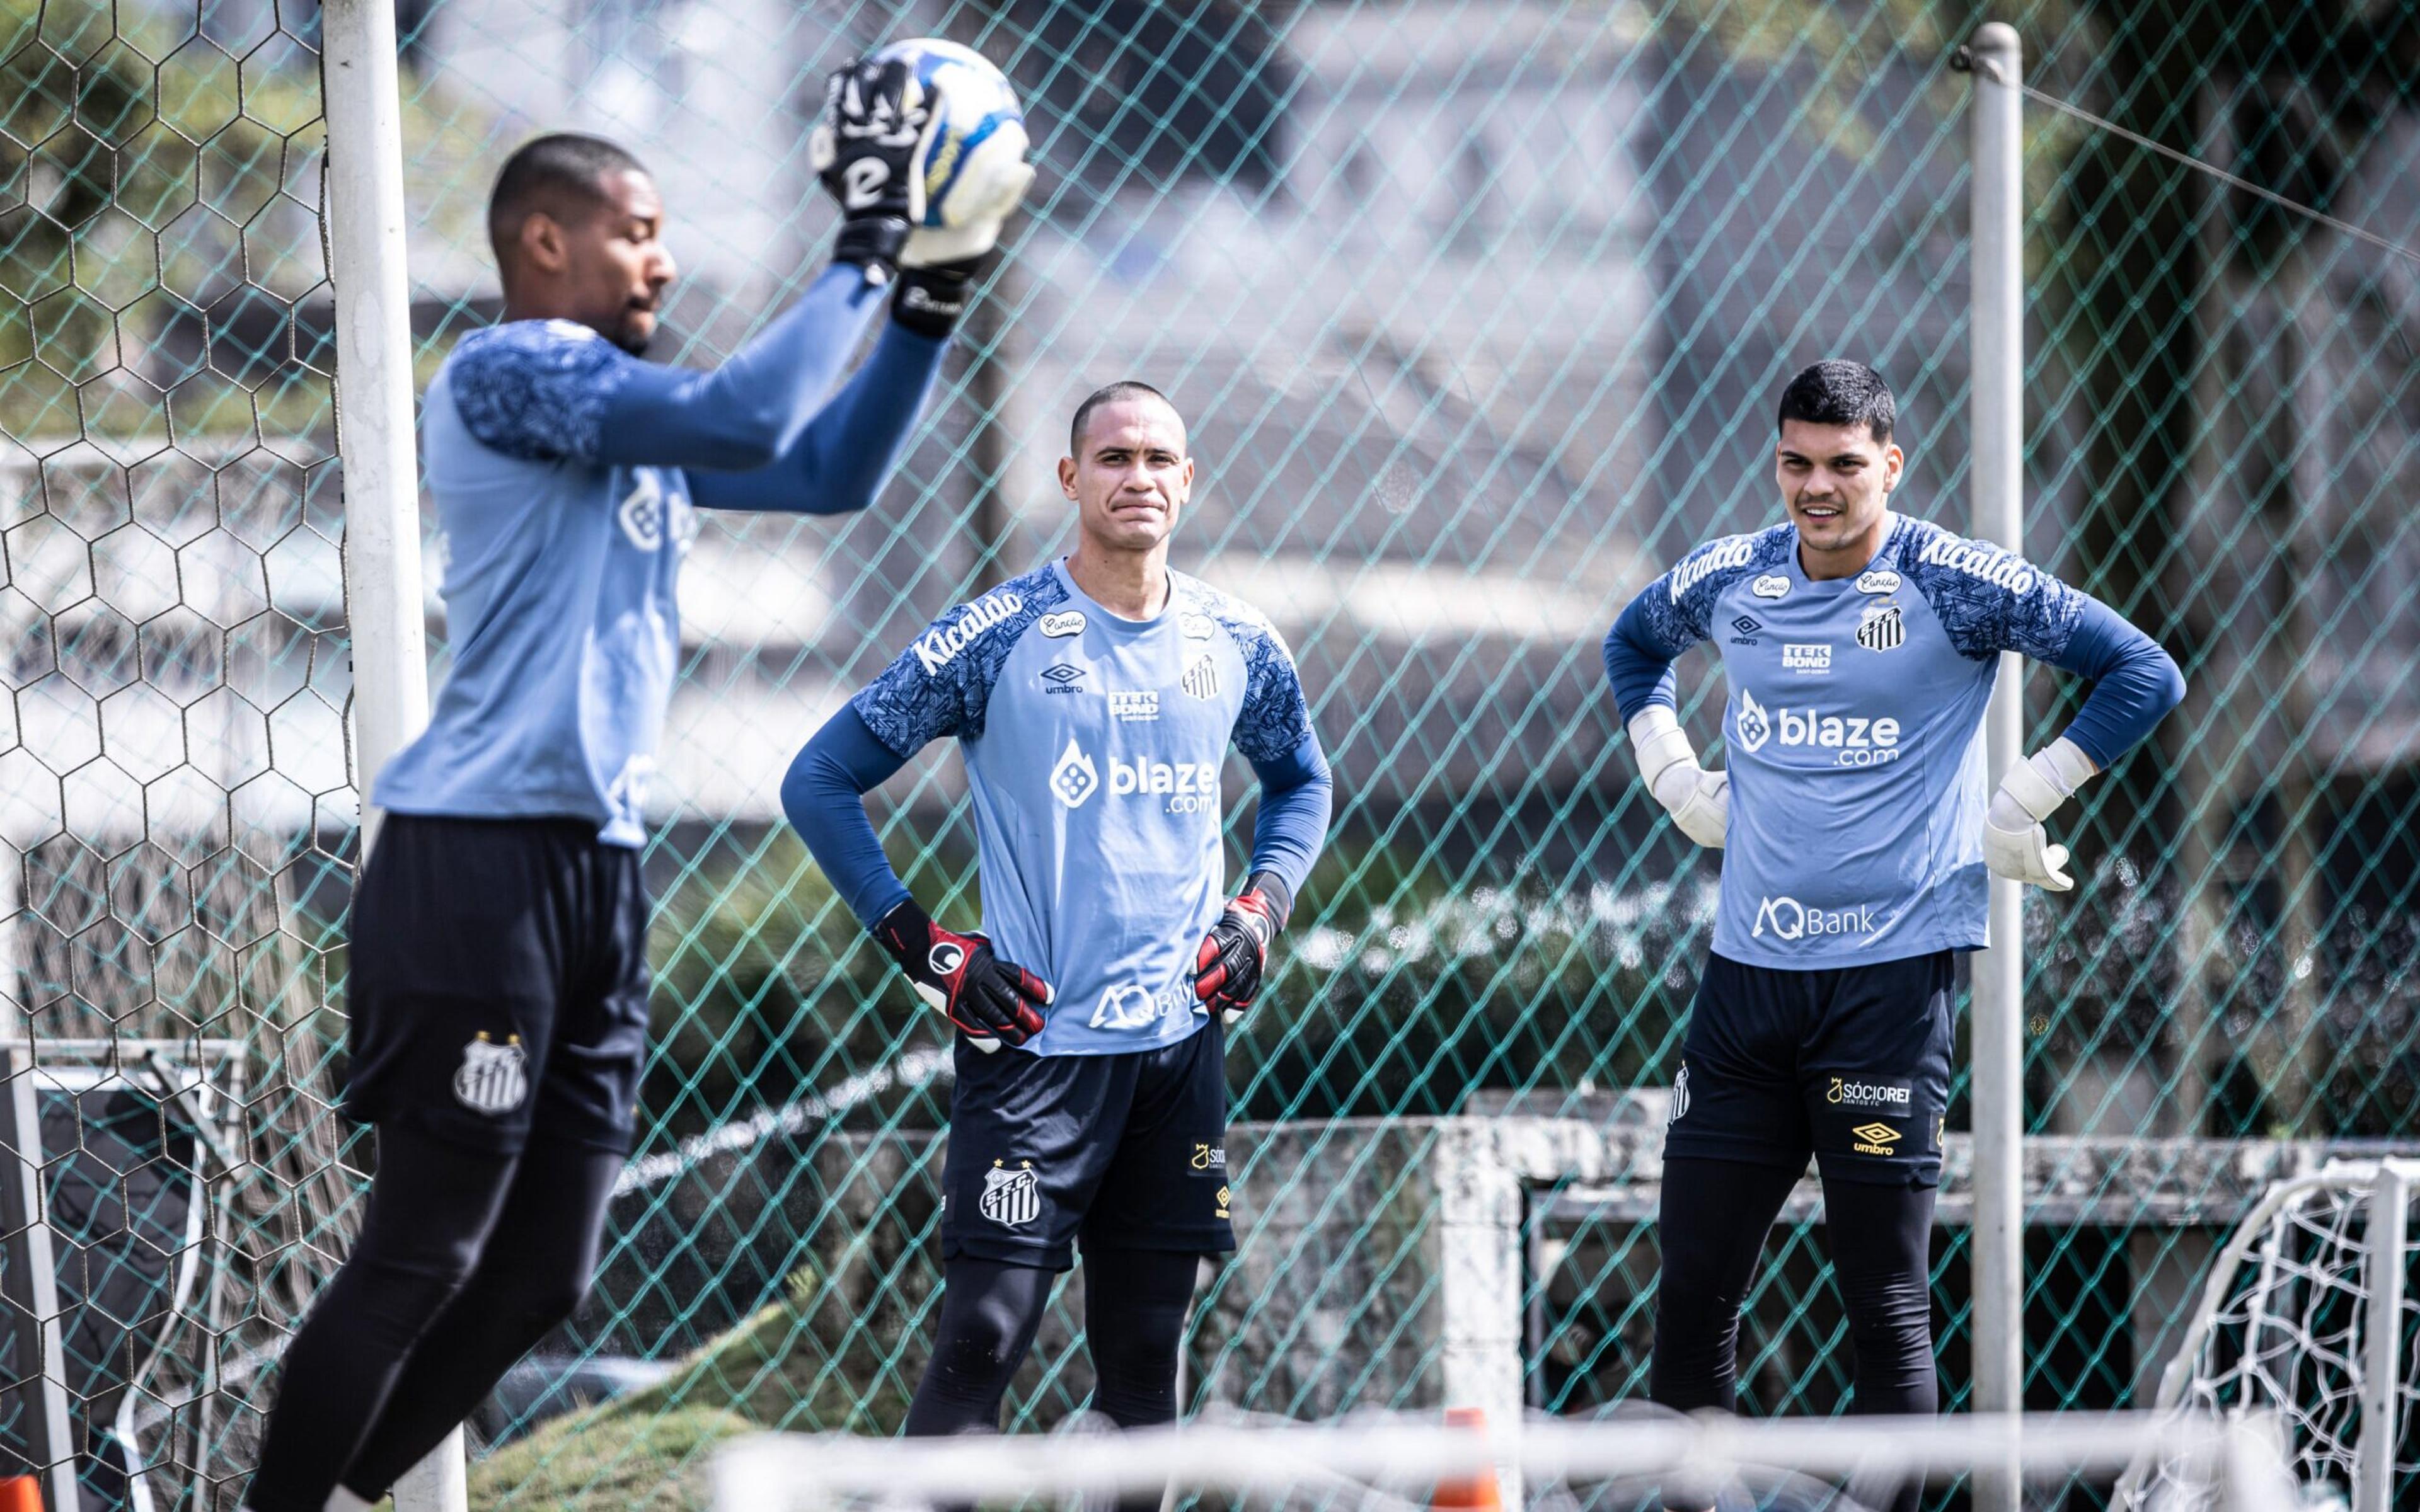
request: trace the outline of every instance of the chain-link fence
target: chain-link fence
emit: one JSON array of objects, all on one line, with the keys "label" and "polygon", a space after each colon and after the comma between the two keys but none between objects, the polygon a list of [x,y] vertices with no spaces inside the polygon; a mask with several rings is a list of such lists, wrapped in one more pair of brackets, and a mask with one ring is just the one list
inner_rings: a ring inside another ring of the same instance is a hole
[{"label": "chain-link fence", "polygon": [[[803,152],[827,70],[881,39],[942,32],[1000,61],[1027,102],[1040,175],[902,473],[860,517],[708,519],[683,578],[685,664],[661,759],[656,1018],[644,1133],[591,1304],[482,1413],[482,1491],[521,1504],[678,1505],[699,1494],[703,1446],[743,1424],[894,1430],[930,1327],[945,1044],[781,825],[774,789],[795,747],[939,610],[1065,547],[1072,519],[1050,473],[1076,400],[1121,376],[1173,394],[1204,471],[1178,564],[1263,607],[1291,640],[1338,776],[1338,824],[1266,999],[1230,1052],[1240,1258],[1206,1283],[1187,1357],[1194,1403],[1295,1415],[1434,1403],[1498,1369],[1537,1407],[1589,1412],[1643,1394],[1661,1089],[1711,928],[1713,858],[1679,844],[1632,777],[1595,649],[1626,597],[1697,541],[1773,519],[1769,425],[1779,383],[1822,355],[1872,362],[1900,392],[1908,513],[1965,525],[1967,84],[1949,58],[1987,8],[1923,0],[399,0],[416,370],[499,310],[483,202],[504,153],[548,128],[615,136],[656,172],[682,266],[656,355],[702,365],[733,349],[814,275],[832,224]],[[2420,1091],[2420,18],[2408,3],[2040,0],[2012,8],[2043,101],[2028,103],[2028,548],[2154,634],[2186,668],[2189,702],[2067,819],[2083,885],[2028,902],[2029,1403],[2091,1407],[2145,1397],[2219,1227],[2306,1141],[2409,1137]],[[149,1144],[46,1144],[52,1178],[167,1163],[194,1219],[108,1209],[161,1296],[75,1384],[79,1432],[112,1435],[163,1504],[224,1506],[246,1467],[278,1342],[342,1248],[360,1153],[327,1110],[342,1073],[342,926],[357,803],[347,775],[338,498],[314,8],[273,0],[0,0],[0,428],[6,429],[5,982],[51,1096],[153,1111]],[[1795,1208],[1752,1306],[1745,1381],[1752,1411],[1831,1411],[1848,1384],[1817,1211]],[[908,882],[935,912],[974,917],[973,827],[954,759],[930,753],[875,800]],[[1016,1423],[1056,1423],[1090,1391],[1066,1301],[1017,1388]],[[1936,1271],[1945,1378],[1959,1401],[1969,1342],[1957,1152]],[[2149,149],[2141,136],[2401,246],[2386,249]],[[2028,685],[2032,745],[2059,727],[2075,693],[2039,671]],[[1477,1233],[1512,1259],[1475,1284],[1448,1262]],[[613,1396],[577,1432],[539,1422],[572,1399]],[[1719,675],[1683,663],[1710,737]],[[26,1407],[0,1389],[0,1444]]]}]

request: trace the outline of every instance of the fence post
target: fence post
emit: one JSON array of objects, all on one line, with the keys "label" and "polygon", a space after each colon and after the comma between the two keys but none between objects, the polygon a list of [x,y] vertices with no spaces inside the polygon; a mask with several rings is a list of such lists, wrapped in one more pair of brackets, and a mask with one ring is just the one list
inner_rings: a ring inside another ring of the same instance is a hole
[{"label": "fence post", "polygon": [[[1973,42],[1972,157],[1971,494],[1977,536],[2021,552],[2023,480],[2023,311],[2021,46],[2014,28],[1996,23],[1980,27]],[[2021,885],[1995,877],[1990,881],[1990,949],[1974,958],[1971,1054],[1976,1206],[1970,1240],[1975,1410],[2016,1413],[2022,1406],[2023,1196],[2023,949]],[[1995,785],[2018,756],[2023,737],[2022,657],[2005,652],[1986,716],[1987,783]],[[2019,1489],[2012,1463],[2000,1474],[1978,1475],[1978,1512],[2015,1512]]]},{"label": "fence post", "polygon": [[[353,777],[360,800],[362,861],[375,837],[377,815],[368,798],[378,770],[426,724],[427,695],[416,468],[399,83],[392,0],[327,0],[323,9],[322,86],[328,138],[325,205],[337,340],[336,421],[344,486],[344,577],[353,672]],[[397,1512],[467,1512],[462,1441],[458,1429],[396,1488]]]}]

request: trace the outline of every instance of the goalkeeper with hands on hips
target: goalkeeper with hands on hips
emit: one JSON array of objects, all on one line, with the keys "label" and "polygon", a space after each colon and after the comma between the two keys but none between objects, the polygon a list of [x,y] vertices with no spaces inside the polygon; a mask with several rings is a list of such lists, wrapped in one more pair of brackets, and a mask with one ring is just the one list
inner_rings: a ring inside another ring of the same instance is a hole
[{"label": "goalkeeper with hands on hips", "polygon": [[[1828,1239],[1854,1342],[1855,1412],[1928,1413],[1938,1410],[1929,1314],[1929,1242],[1948,1082],[1955,953],[1986,947],[1988,874],[2065,891],[2067,856],[2043,825],[2080,784],[2133,747],[2183,695],[2179,669],[2156,644],[2106,606],[1994,546],[1964,539],[1888,507],[1903,466],[1891,392],[1870,367],[1832,360],[1801,371],[1781,394],[1776,467],[1787,520],[1697,548],[1624,608],[1603,646],[1606,671],[1646,784],[1689,839],[1724,851],[1713,950],[1692,1008],[1668,1128],[1651,1394],[1681,1411],[1732,1406],[1739,1313],[1768,1227],[1813,1153],[1823,1181]],[[2090,695],[2062,736],[2017,764],[1986,800],[1980,724],[2003,651],[2016,651],[2092,682]],[[1731,694],[1724,717],[1728,771],[1704,770],[1676,717],[1671,664],[1693,644],[1715,640]],[[1905,1486],[1893,1505],[1914,1507],[1916,1487]]]},{"label": "goalkeeper with hands on hips", "polygon": [[[1059,480],[1078,514],[1076,550],[944,615],[813,737],[782,789],[785,810],[856,915],[925,1000],[957,1026],[940,1236],[945,1276],[935,1349],[907,1417],[911,1437],[996,1430],[1001,1402],[1079,1237],[1087,1263],[1086,1332],[1098,1382],[1094,1406],[1122,1428],[1173,1422],[1179,1336],[1202,1256],[1231,1250],[1223,1033],[1257,995],[1272,942],[1325,840],[1332,784],[1288,649],[1259,612],[1167,566],[1171,537],[1190,497],[1194,471],[1181,417],[1157,391],[1127,381],[1098,391],[1078,407]],[[861,799],[933,739],[957,738],[979,825],[983,932],[956,931],[928,918],[889,864]],[[1261,786],[1247,884],[1227,899],[1219,766],[1231,743],[1248,759]]]},{"label": "goalkeeper with hands on hips", "polygon": [[[519,1357],[574,1310],[591,1279],[607,1198],[629,1149],[648,1019],[643,795],[679,658],[675,576],[695,532],[694,507],[837,515],[871,504],[915,426],[970,282],[1032,175],[1013,152],[961,172],[928,228],[922,182],[939,116],[908,63],[874,58],[836,73],[812,154],[844,212],[830,268],[744,349],[710,374],[640,362],[673,272],[656,186],[628,152],[594,137],[547,135],[519,149],[500,170],[488,222],[504,292],[504,323],[463,337],[429,386],[422,416],[426,479],[439,513],[454,663],[425,733],[385,766],[372,798],[388,814],[353,899],[348,1112],[378,1125],[377,1165],[358,1241],[289,1346],[247,1506],[256,1512],[367,1507],[464,1419]],[[853,378],[832,385],[888,293],[892,318]]]}]

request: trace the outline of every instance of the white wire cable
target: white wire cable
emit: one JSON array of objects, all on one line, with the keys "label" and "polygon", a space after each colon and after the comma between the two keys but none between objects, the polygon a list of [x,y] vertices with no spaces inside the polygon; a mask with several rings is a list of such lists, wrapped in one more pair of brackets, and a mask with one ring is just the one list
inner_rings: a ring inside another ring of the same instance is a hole
[{"label": "white wire cable", "polygon": [[[2404,245],[2259,185],[2110,120],[2022,81],[2017,86],[2025,98],[2096,127],[2188,168],[2203,173],[2233,187],[2399,257],[2420,264],[2420,250]],[[1952,67],[1963,71],[1983,70],[2001,83],[1997,65],[1962,46],[1953,56]]]}]

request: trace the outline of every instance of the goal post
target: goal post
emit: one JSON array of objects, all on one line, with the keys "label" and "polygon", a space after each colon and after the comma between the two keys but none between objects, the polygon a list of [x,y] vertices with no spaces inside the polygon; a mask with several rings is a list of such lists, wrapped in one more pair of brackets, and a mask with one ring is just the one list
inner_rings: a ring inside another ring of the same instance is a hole
[{"label": "goal post", "polygon": [[[323,13],[322,76],[329,146],[325,214],[333,267],[338,372],[334,397],[343,476],[345,600],[353,657],[352,769],[361,817],[357,864],[365,864],[378,822],[369,795],[378,772],[425,724],[428,709],[416,463],[400,99],[394,8],[389,0],[327,0]],[[464,1512],[468,1505],[464,1440],[458,1427],[396,1488],[396,1512]]]},{"label": "goal post", "polygon": [[[2305,1489],[2344,1492],[2351,1512],[2387,1512],[2397,1504],[2397,1444],[2406,1427],[2401,1406],[2420,1392],[2407,1378],[2415,1362],[2404,1352],[2402,1320],[2414,1253],[2410,1209],[2420,1176],[2420,1160],[2335,1161],[2319,1172],[2279,1182],[2248,1212],[2214,1262],[2180,1347],[2162,1377],[2154,1410],[2169,1415],[2275,1413],[2289,1432],[2290,1472]],[[2142,1458],[2128,1467],[2116,1504],[2128,1509],[2151,1508],[2173,1474],[2164,1459]]]},{"label": "goal post", "polygon": [[76,1446],[70,1425],[54,1245],[43,1192],[44,1149],[37,1103],[35,1060],[30,1045],[0,1044],[0,1235],[7,1235],[8,1253],[0,1254],[0,1302],[12,1326],[17,1379],[13,1383],[29,1463],[49,1484],[53,1504],[63,1508],[77,1504]]}]

